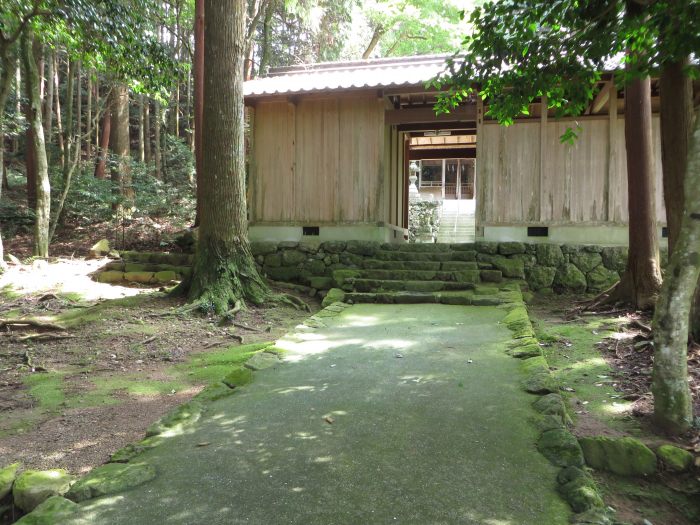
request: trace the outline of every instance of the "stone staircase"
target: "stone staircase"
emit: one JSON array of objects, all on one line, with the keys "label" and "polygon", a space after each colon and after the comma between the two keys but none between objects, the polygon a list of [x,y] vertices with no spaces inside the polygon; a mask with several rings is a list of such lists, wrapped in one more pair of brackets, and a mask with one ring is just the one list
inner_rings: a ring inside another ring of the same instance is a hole
[{"label": "stone staircase", "polygon": [[[434,294],[439,293],[448,296],[471,296],[482,282],[499,283],[504,279],[500,271],[491,269],[481,269],[473,244],[405,244],[401,245],[385,245],[370,258],[363,260],[359,269],[338,269],[333,272],[334,286],[341,289],[348,294],[347,298],[352,299],[356,302],[366,302],[371,294],[381,302],[396,302],[392,299],[398,294],[407,302],[436,302]],[[459,304],[472,304],[463,301]]]},{"label": "stone staircase", "polygon": [[437,238],[437,243],[457,243],[474,242],[475,236],[475,200],[444,200],[443,202],[439,228]]}]

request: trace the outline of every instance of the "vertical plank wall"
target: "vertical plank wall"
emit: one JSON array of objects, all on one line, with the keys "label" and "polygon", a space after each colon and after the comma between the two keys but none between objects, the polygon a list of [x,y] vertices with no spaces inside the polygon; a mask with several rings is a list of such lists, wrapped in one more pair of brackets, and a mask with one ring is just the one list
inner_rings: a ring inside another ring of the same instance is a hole
[{"label": "vertical plank wall", "polygon": [[[576,124],[570,120],[519,121],[507,128],[490,122],[484,122],[479,129],[477,160],[477,212],[480,225],[503,225],[536,224],[562,225],[586,222],[592,224],[612,223],[625,224],[628,218],[626,162],[623,117],[604,117],[581,120],[578,140],[572,145],[560,143],[560,138],[567,128]],[[654,115],[653,126],[657,180],[656,204],[659,223],[665,222],[662,186],[659,117]]]},{"label": "vertical plank wall", "polygon": [[253,166],[251,177],[251,223],[317,224],[340,223],[375,223],[386,220],[384,205],[384,109],[382,100],[373,95],[345,97],[303,97],[295,104],[284,100],[260,103],[255,107]]}]

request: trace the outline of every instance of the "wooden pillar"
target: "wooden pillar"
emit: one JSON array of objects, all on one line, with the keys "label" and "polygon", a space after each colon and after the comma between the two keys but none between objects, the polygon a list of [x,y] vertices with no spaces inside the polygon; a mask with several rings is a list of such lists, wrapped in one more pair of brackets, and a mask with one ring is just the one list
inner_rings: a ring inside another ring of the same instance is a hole
[{"label": "wooden pillar", "polygon": [[615,221],[614,202],[619,200],[611,195],[614,177],[618,176],[617,169],[617,136],[618,114],[617,91],[613,78],[608,101],[609,107],[608,113],[609,117],[608,152],[607,167],[604,183],[604,197],[605,220],[609,222]]}]

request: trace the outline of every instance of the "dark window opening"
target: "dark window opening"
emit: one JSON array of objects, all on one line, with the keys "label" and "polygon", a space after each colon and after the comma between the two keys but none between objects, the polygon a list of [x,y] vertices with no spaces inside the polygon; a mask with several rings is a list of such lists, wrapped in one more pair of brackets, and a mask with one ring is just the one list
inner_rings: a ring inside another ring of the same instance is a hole
[{"label": "dark window opening", "polygon": [[319,236],[320,232],[320,228],[317,226],[304,226],[303,229],[303,236]]},{"label": "dark window opening", "polygon": [[662,227],[662,237],[664,238],[668,238],[668,228],[666,227]]},{"label": "dark window opening", "polygon": [[544,226],[533,226],[527,228],[527,237],[548,237],[549,233],[548,227]]}]

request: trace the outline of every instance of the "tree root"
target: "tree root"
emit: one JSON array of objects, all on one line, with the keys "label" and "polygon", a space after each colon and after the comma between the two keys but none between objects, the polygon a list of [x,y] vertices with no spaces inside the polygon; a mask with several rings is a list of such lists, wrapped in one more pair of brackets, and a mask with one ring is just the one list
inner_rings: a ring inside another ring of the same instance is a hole
[{"label": "tree root", "polygon": [[274,301],[291,306],[298,310],[302,310],[308,312],[312,311],[311,310],[308,304],[299,298],[291,294],[281,293],[283,294],[275,294],[270,297]]},{"label": "tree root", "polygon": [[48,322],[44,322],[34,318],[20,318],[18,319],[0,319],[0,328],[5,327],[26,327],[28,326],[53,330],[62,331],[67,330],[63,326]]}]

